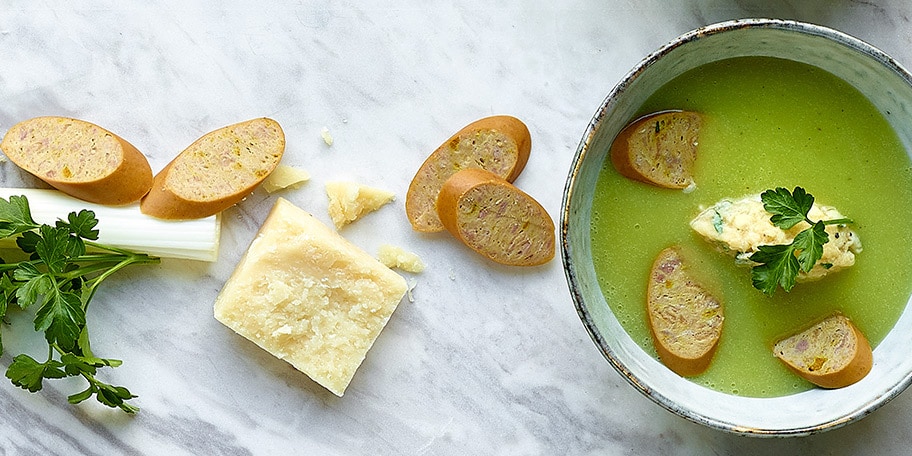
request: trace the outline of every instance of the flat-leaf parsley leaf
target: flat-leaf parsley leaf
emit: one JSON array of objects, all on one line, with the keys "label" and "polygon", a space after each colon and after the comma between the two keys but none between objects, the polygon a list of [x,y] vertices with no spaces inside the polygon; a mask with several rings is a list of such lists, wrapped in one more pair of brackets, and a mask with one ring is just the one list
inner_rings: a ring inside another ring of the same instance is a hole
[{"label": "flat-leaf parsley leaf", "polygon": [[752,285],[767,295],[772,296],[780,285],[787,293],[793,288],[800,271],[809,272],[823,255],[823,247],[830,239],[825,229],[826,225],[853,223],[850,219],[844,218],[840,219],[812,221],[807,216],[814,203],[814,197],[802,188],[797,186],[791,193],[787,188],[779,188],[764,191],[760,196],[765,210],[773,215],[769,218],[772,224],[784,230],[789,229],[802,222],[806,222],[810,226],[797,234],[791,244],[773,245],[762,245],[748,258],[759,264],[752,269]]},{"label": "flat-leaf parsley leaf", "polygon": [[[93,211],[85,210],[70,213],[65,220],[58,220],[54,226],[36,223],[32,218],[26,196],[12,196],[7,200],[0,197],[0,238],[12,238],[27,259],[15,262],[0,261],[0,320],[13,305],[23,310],[35,307],[34,329],[43,333],[48,346],[47,358],[42,362],[26,354],[15,355],[5,374],[15,385],[32,392],[41,391],[44,380],[80,376],[88,382],[87,389],[67,397],[70,403],[76,404],[94,396],[102,404],[134,414],[138,408],[126,402],[136,396],[124,387],[111,385],[96,378],[97,368],[120,366],[121,360],[97,358],[91,351],[86,322],[86,310],[99,284],[113,273],[132,264],[158,263],[157,257],[96,243],[99,232],[95,228],[98,222]],[[0,354],[4,348],[0,342]]]}]

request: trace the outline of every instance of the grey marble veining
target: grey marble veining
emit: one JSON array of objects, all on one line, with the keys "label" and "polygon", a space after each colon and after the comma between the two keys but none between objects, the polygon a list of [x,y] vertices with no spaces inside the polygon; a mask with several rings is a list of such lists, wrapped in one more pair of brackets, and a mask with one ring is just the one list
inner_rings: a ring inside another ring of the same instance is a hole
[{"label": "grey marble veining", "polygon": [[[611,88],[640,59],[679,34],[711,22],[753,16],[797,19],[834,27],[879,47],[905,66],[912,66],[912,5],[903,0],[865,1],[572,1],[280,2],[99,1],[86,4],[13,0],[0,5],[0,130],[36,115],[68,115],[96,122],[132,141],[158,170],[200,135],[224,125],[259,116],[272,116],[284,126],[288,143],[284,162],[306,168],[314,178],[301,189],[272,195],[258,191],[224,214],[220,258],[215,264],[168,260],[159,265],[128,269],[105,284],[89,310],[97,354],[124,359],[124,365],[102,375],[136,393],[141,412],[133,418],[91,402],[72,407],[65,402],[79,382],[51,381],[40,394],[30,394],[0,380],[0,454],[255,455],[267,454],[500,455],[905,454],[912,420],[912,399],[907,392],[859,423],[817,436],[785,440],[746,439],[704,428],[669,413],[632,389],[603,359],[575,314],[559,260],[530,270],[493,266],[446,237],[411,232],[402,207],[408,183],[425,156],[466,123],[491,114],[510,114],[525,120],[533,136],[532,157],[517,183],[557,218],[568,167],[588,120]],[[414,301],[403,300],[342,398],[337,398],[286,364],[232,333],[212,318],[213,300],[279,194],[328,223],[324,182],[347,179],[395,191],[397,201],[342,230],[344,236],[371,253],[384,243],[398,244],[421,255],[429,268],[415,276]],[[26,332],[4,328],[3,370],[18,351],[41,347]],[[39,183],[4,162],[0,174],[3,186],[35,186]],[[328,147],[319,136],[325,125],[335,142]]]}]

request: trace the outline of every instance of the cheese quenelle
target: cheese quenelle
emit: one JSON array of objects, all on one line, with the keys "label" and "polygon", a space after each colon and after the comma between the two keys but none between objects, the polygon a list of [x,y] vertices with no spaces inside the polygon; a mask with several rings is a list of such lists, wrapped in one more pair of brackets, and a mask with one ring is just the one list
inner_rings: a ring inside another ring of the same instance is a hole
[{"label": "cheese quenelle", "polygon": [[[723,252],[734,256],[737,264],[745,266],[754,266],[749,257],[757,251],[761,245],[778,245],[792,243],[796,235],[810,226],[804,221],[785,231],[770,222],[770,214],[764,207],[760,194],[754,194],[738,199],[724,199],[699,213],[690,223],[692,229]],[[800,270],[796,278],[797,282],[807,282],[817,280],[855,264],[855,255],[862,251],[861,239],[847,224],[826,225],[829,240],[823,247],[822,256],[811,270],[807,272]],[[814,203],[807,215],[812,220],[830,220],[846,218],[836,208]]]},{"label": "cheese quenelle", "polygon": [[284,360],[336,395],[341,397],[368,352],[408,289],[405,279],[344,238],[310,214],[284,199],[279,198],[240,262],[216,299],[214,311],[217,320],[277,357]]}]

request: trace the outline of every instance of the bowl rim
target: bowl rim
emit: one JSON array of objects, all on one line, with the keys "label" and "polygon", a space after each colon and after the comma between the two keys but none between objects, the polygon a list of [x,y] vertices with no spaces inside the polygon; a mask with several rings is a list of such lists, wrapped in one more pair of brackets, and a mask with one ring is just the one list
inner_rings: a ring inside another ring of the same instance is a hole
[{"label": "bowl rim", "polygon": [[[646,56],[624,75],[603,100],[598,109],[589,121],[573,159],[563,192],[559,231],[562,261],[565,275],[576,311],[592,340],[612,367],[635,389],[665,409],[690,421],[715,429],[736,434],[761,437],[783,437],[804,436],[838,428],[857,421],[869,415],[903,392],[912,382],[912,373],[906,374],[903,379],[865,405],[845,415],[817,424],[787,428],[761,428],[741,426],[678,406],[666,396],[657,391],[625,365],[606,341],[587,310],[578,278],[577,267],[573,262],[574,247],[570,244],[571,201],[584,157],[588,152],[602,119],[616,106],[619,96],[647,69],[664,56],[689,42],[708,36],[735,30],[754,28],[782,30],[826,38],[875,60],[912,85],[912,75],[888,54],[862,40],[840,31],[821,25],[795,20],[764,18],[747,18],[718,22],[694,29],[676,37]],[[907,306],[912,306],[912,300]]]}]

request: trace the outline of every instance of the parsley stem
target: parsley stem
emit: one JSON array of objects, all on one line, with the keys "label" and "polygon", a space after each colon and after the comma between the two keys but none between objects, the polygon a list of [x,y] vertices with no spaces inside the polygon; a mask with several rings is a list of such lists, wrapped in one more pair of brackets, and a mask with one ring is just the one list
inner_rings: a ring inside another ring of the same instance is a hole
[{"label": "parsley stem", "polygon": [[141,264],[160,263],[160,258],[143,254],[137,254],[130,252],[126,252],[122,254],[90,254],[81,256],[73,260],[74,263],[86,261],[90,261],[91,263],[68,272],[64,276],[68,281],[88,275],[96,272],[103,271],[100,275],[85,281],[89,288],[88,293],[83,299],[85,309],[91,300],[99,284],[112,274],[127,266],[134,264]]},{"label": "parsley stem", "polygon": [[[93,374],[95,367],[101,367],[101,364],[97,364],[88,371],[85,369],[79,369],[78,374],[84,378],[89,384],[89,388],[97,395],[101,395],[105,389],[118,389],[118,388],[98,380]],[[119,396],[119,400],[115,399],[110,403],[106,402],[100,398],[98,400],[112,407],[116,406],[129,414],[133,414],[139,410],[139,408],[126,403],[125,401],[136,397],[124,389],[125,394]],[[55,342],[49,345],[49,361],[53,359],[54,350],[61,356],[68,355],[72,355],[72,353],[63,349]],[[70,401],[72,403],[81,402],[85,397],[74,401],[71,396]],[[100,360],[106,362],[110,360]],[[109,366],[112,364],[103,364]],[[112,401],[109,397],[108,401]]]},{"label": "parsley stem", "polygon": [[826,225],[839,225],[852,224],[854,223],[852,219],[848,218],[838,218],[840,219],[825,220],[821,221]]},{"label": "parsley stem", "polygon": [[138,253],[112,246],[101,244],[88,240],[84,240],[85,245],[94,249],[104,251],[111,252],[122,255],[131,256],[142,256],[154,258],[146,254]]},{"label": "parsley stem", "polygon": [[118,270],[127,265],[134,264],[143,264],[160,263],[160,258],[143,255],[133,255],[129,256],[117,255],[111,255],[97,256],[85,255],[73,259],[71,263],[89,263],[76,269],[63,273],[61,276],[69,279],[85,276],[92,273],[111,269]]}]

